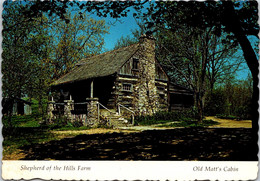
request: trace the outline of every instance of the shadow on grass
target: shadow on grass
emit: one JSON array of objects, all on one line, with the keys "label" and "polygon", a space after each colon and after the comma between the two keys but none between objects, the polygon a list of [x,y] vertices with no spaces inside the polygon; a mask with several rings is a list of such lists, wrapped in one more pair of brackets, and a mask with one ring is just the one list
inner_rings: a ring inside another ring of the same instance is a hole
[{"label": "shadow on grass", "polygon": [[43,144],[33,144],[21,147],[20,147],[27,156],[23,160],[42,160],[46,159],[65,160],[192,160],[239,161],[256,161],[258,156],[253,154],[257,144],[252,142],[251,129],[242,128],[236,129],[229,129],[225,128],[211,129],[182,128],[184,129],[164,130],[158,130],[146,131],[138,133],[115,133],[105,134],[79,135],[75,137],[63,139],[59,141],[53,141]]},{"label": "shadow on grass", "polygon": [[12,127],[14,128],[3,127],[2,131],[3,139],[4,137],[3,144],[4,147],[9,146],[13,146],[32,145],[37,143],[41,141],[46,141],[53,137],[54,136],[50,133],[48,131],[46,128],[38,127]]}]

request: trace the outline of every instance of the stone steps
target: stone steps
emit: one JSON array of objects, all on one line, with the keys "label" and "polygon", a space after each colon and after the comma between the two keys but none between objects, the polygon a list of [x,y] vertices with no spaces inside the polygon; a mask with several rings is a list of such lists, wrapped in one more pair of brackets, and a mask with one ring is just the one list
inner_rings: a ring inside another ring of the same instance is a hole
[{"label": "stone steps", "polygon": [[[111,112],[107,111],[109,110],[104,109],[100,109],[100,114],[103,118],[108,120],[110,125],[110,126],[114,127],[118,127],[127,126],[130,124],[128,120],[123,117],[123,116],[118,114],[115,109],[109,109]],[[114,113],[111,113],[112,111]]]}]

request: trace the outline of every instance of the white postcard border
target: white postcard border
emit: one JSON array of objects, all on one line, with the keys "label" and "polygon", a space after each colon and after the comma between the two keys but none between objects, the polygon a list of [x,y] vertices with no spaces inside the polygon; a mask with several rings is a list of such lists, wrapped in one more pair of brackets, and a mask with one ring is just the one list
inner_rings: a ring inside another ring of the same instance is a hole
[{"label": "white postcard border", "polygon": [[168,180],[203,180],[207,179],[212,180],[254,180],[257,178],[258,170],[258,162],[256,161],[200,161],[12,161],[2,160],[2,178],[5,179],[26,179],[25,180],[38,178],[48,180],[52,179],[57,180],[116,180],[114,179],[123,180]]}]

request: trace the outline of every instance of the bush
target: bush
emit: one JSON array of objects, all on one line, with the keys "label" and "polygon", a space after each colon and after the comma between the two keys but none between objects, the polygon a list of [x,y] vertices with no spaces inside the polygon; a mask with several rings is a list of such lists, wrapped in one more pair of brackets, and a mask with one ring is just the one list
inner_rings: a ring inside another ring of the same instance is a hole
[{"label": "bush", "polygon": [[46,124],[45,125],[51,129],[57,129],[62,130],[60,129],[69,130],[74,130],[74,128],[80,128],[84,127],[84,122],[83,118],[77,117],[72,121],[69,119],[64,115],[60,114],[61,115],[57,115],[56,119],[53,120],[53,123],[49,124],[48,124],[46,120],[45,122]]},{"label": "bush", "polygon": [[212,94],[207,94],[205,101],[205,107],[204,109],[205,115],[210,116],[218,114],[223,114],[228,107],[226,104],[225,96],[224,92],[220,89],[219,89],[212,91]]},{"label": "bush", "polygon": [[251,113],[251,107],[250,107],[246,105],[242,105],[238,107],[237,107],[235,111],[235,116],[236,114],[239,120],[246,119],[252,119],[252,117],[250,113]]},{"label": "bush", "polygon": [[75,127],[82,127],[84,124],[82,120],[80,119],[76,119],[76,120],[72,122],[72,126]]},{"label": "bush", "polygon": [[233,115],[217,114],[216,117],[222,119],[238,119],[238,117]]},{"label": "bush", "polygon": [[241,109],[237,109],[236,115],[229,115],[221,114],[217,114],[216,117],[222,119],[228,119],[239,120],[252,119],[251,115],[242,107]]},{"label": "bush", "polygon": [[135,125],[148,125],[164,123],[168,122],[179,121],[185,121],[194,120],[196,117],[196,111],[192,109],[188,109],[190,110],[175,111],[169,112],[158,112],[152,115],[142,116],[136,116],[135,119]]},{"label": "bush", "polygon": [[73,127],[72,122],[71,124],[70,120],[66,119],[68,118],[63,115],[58,115],[54,121],[54,123],[49,125],[50,128],[54,129],[64,127]]}]

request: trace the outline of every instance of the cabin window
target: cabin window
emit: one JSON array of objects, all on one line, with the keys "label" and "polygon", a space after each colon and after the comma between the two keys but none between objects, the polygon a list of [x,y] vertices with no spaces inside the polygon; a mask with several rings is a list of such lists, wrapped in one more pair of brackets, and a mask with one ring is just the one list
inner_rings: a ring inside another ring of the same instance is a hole
[{"label": "cabin window", "polygon": [[132,90],[132,84],[128,84],[124,83],[122,89],[124,91],[126,91],[131,92]]},{"label": "cabin window", "polygon": [[133,60],[132,69],[135,70],[139,69],[139,60],[137,58],[133,58]]}]

